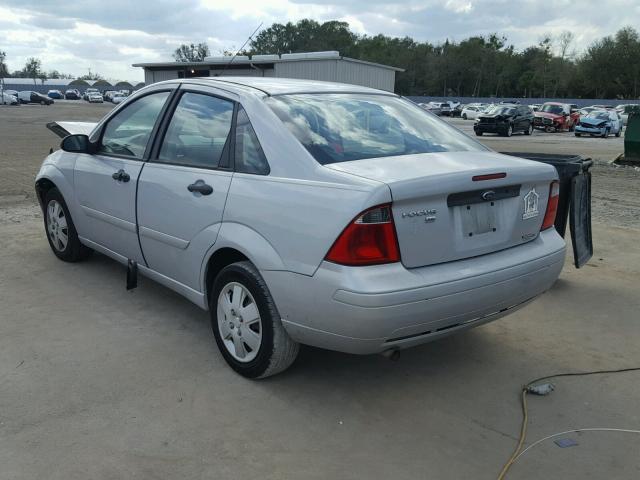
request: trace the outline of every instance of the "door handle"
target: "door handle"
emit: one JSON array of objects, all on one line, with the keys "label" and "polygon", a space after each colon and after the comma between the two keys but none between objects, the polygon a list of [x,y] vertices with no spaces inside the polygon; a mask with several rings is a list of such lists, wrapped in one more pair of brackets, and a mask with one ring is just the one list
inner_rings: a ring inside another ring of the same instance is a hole
[{"label": "door handle", "polygon": [[188,190],[193,193],[197,192],[203,195],[209,195],[213,192],[213,188],[202,180],[197,180],[196,182],[187,186]]},{"label": "door handle", "polygon": [[117,181],[120,181],[125,183],[129,181],[130,180],[130,176],[122,169],[119,170],[119,171],[112,174],[112,178]]}]

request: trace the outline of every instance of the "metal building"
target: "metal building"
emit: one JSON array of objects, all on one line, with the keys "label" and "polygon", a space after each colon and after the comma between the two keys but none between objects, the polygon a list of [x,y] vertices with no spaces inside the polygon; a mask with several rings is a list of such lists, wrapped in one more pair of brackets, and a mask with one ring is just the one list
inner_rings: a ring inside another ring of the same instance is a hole
[{"label": "metal building", "polygon": [[160,81],[178,78],[201,77],[230,75],[235,76],[241,75],[319,80],[348,83],[390,91],[394,91],[396,72],[405,70],[399,68],[350,58],[342,56],[336,51],[317,52],[271,55],[237,56],[233,58],[228,56],[208,57],[202,62],[137,63],[132,66],[144,68],[146,85]]}]

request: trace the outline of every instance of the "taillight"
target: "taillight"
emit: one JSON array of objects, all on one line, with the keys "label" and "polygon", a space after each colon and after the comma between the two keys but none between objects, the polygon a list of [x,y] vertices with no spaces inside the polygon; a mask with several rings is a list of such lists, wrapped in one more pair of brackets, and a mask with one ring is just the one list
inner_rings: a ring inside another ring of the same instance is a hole
[{"label": "taillight", "polygon": [[554,226],[558,206],[559,194],[559,183],[555,181],[551,183],[549,193],[549,197],[545,214],[541,230],[545,230]]},{"label": "taillight", "polygon": [[326,260],[343,265],[356,266],[374,265],[397,262],[401,259],[390,204],[384,204],[366,210],[356,217],[343,231],[330,249],[326,256]]}]

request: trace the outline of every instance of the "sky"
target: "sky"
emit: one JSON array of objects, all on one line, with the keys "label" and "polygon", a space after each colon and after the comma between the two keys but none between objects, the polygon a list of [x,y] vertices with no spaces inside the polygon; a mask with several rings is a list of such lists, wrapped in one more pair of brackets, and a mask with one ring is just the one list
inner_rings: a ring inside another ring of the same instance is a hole
[{"label": "sky", "polygon": [[391,36],[411,36],[416,40],[436,43],[496,32],[507,37],[509,42],[519,49],[535,44],[546,34],[557,35],[568,29],[576,36],[575,48],[579,52],[595,39],[610,34],[640,18],[640,0],[464,0],[319,0],[309,3],[303,0],[86,0],[72,2],[46,0],[0,0],[0,51],[6,51],[9,71],[21,69],[29,56],[41,59],[45,71],[54,69],[77,76],[96,71],[109,80],[143,81],[142,69],[130,67],[133,62],[172,61],[171,53],[182,43],[208,42],[212,55],[239,48],[262,21],[264,29],[275,22],[284,23],[310,17],[318,21],[345,20],[356,33],[374,35],[380,33]]}]

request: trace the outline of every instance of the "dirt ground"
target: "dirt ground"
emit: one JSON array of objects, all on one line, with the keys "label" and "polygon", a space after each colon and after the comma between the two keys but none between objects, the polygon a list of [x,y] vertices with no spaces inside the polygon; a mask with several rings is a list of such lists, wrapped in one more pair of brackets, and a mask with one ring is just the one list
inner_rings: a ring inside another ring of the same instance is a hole
[{"label": "dirt ground", "polygon": [[[559,280],[550,291],[518,312],[482,327],[403,352],[396,363],[379,356],[354,356],[304,347],[291,370],[263,382],[245,381],[226,366],[214,343],[208,314],[166,288],[142,277],[138,289],[126,292],[124,267],[99,254],[78,265],[61,262],[50,252],[32,192],[33,176],[49,148],[60,141],[43,127],[48,120],[97,120],[110,106],[57,103],[51,107],[0,108],[0,364],[0,480],[224,479],[390,479],[493,480],[517,443],[520,424],[519,388],[527,381],[546,374],[640,366],[640,248],[640,171],[606,165],[622,146],[618,139],[566,139],[600,161],[594,166],[594,256],[584,268],[575,270],[569,257]],[[529,397],[528,445],[555,432],[589,428],[640,429],[640,372],[614,375],[557,379],[555,392],[546,397]],[[549,439],[530,449],[513,467],[507,479],[640,479],[640,434],[582,431],[561,436],[578,442],[575,447],[561,448]],[[530,139],[519,136],[508,139],[483,137],[483,141],[500,151],[543,149],[564,137],[541,134]]]}]

